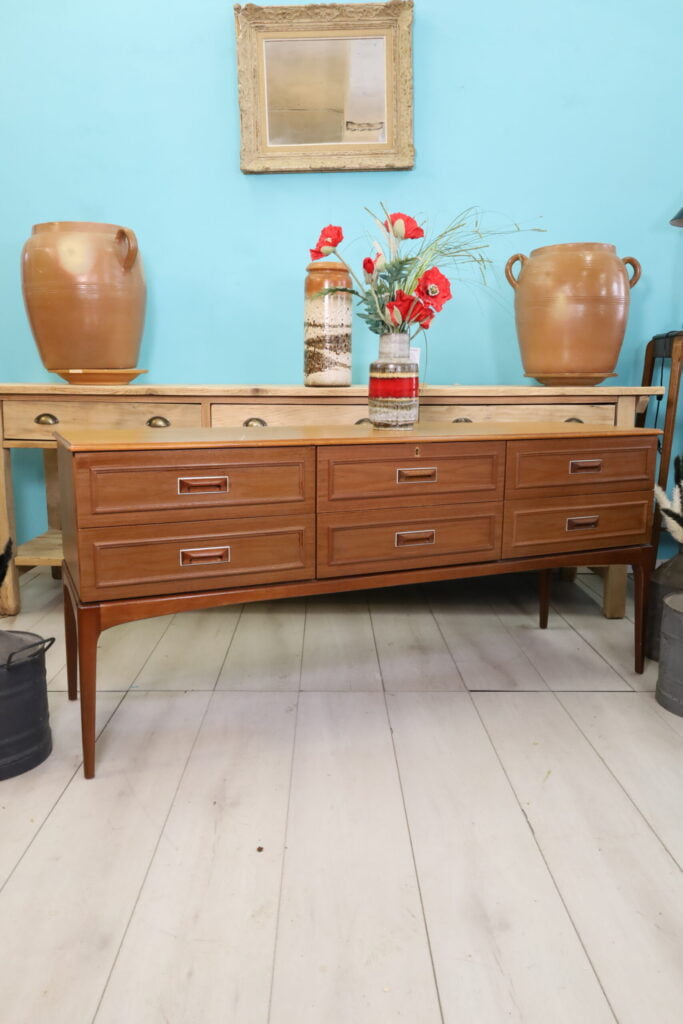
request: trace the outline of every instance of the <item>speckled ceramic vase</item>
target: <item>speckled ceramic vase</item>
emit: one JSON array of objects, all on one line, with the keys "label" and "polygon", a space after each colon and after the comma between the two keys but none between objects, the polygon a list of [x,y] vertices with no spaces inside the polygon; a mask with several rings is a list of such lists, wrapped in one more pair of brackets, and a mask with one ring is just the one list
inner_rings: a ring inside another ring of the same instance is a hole
[{"label": "speckled ceramic vase", "polygon": [[[613,375],[626,329],[631,290],[640,277],[641,266],[633,257],[619,258],[613,245],[600,243],[567,243],[546,246],[533,250],[528,257],[517,253],[508,260],[505,270],[507,279],[515,291],[515,319],[525,375],[547,385],[593,385]],[[520,264],[518,277],[511,272],[516,263]],[[626,265],[631,265],[633,273],[629,279]]]},{"label": "speckled ceramic vase", "polygon": [[327,288],[351,288],[352,283],[349,273],[343,264],[335,262],[313,262],[308,265],[305,286],[304,309],[304,385],[309,386],[349,386],[351,382],[351,363],[352,295],[347,292],[320,294]]},{"label": "speckled ceramic vase", "polygon": [[418,365],[410,360],[410,346],[409,335],[404,333],[391,333],[380,337],[378,359],[370,365],[368,400],[369,417],[373,426],[381,428],[411,428],[419,419],[419,388]]}]

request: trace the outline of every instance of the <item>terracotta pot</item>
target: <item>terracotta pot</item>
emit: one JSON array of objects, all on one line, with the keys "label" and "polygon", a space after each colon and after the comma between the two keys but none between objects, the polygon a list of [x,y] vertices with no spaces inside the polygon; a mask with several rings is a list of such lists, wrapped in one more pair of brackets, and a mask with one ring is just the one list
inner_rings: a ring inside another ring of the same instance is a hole
[{"label": "terracotta pot", "polygon": [[[597,384],[614,373],[626,327],[631,289],[640,278],[641,266],[632,256],[620,260],[613,245],[597,243],[570,243],[542,247],[532,251],[528,258],[518,253],[509,258],[505,269],[506,277],[515,290],[515,313],[517,330],[525,374],[547,385],[576,385]],[[518,278],[513,277],[512,269],[517,262],[522,263]],[[633,267],[633,276],[629,279],[625,264]]]},{"label": "terracotta pot", "polygon": [[52,222],[35,225],[22,253],[22,280],[24,299],[30,324],[42,361],[48,370],[56,372],[66,369],[122,369],[136,366],[144,322],[146,287],[136,236],[131,229],[109,224],[84,222]]},{"label": "terracotta pot", "polygon": [[325,262],[313,262],[308,265],[305,283],[304,314],[304,385],[309,386],[349,386],[351,382],[351,338],[352,322],[351,293],[343,292],[320,295],[323,290],[333,288],[351,288],[352,282],[347,269],[341,262]]}]

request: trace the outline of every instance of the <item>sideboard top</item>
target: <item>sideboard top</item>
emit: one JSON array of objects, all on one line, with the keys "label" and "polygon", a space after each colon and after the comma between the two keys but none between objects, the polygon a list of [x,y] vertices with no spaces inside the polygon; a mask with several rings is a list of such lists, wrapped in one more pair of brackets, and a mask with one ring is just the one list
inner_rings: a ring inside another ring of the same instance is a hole
[{"label": "sideboard top", "polygon": [[[78,385],[62,383],[0,383],[0,398],[39,396],[90,397],[118,396],[131,398],[152,397],[179,397],[200,399],[213,398],[268,398],[311,399],[324,397],[365,399],[367,395],[367,385],[354,385],[346,387],[320,387],[252,385],[217,386],[213,385]],[[421,385],[420,394],[424,397],[481,398],[529,398],[536,399],[566,397],[593,397],[596,402],[613,400],[623,396],[651,396],[665,394],[662,386],[625,386],[549,387],[537,384],[516,386],[442,385]]]},{"label": "sideboard top", "polygon": [[352,444],[378,444],[391,442],[420,443],[443,441],[500,440],[514,440],[542,438],[619,437],[656,436],[662,432],[657,429],[560,422],[526,423],[481,422],[477,423],[438,423],[418,424],[409,429],[379,429],[367,424],[353,425],[216,428],[167,428],[162,431],[146,429],[72,429],[65,434],[55,433],[58,442],[73,451],[136,450],[233,447],[250,446],[259,447]]}]

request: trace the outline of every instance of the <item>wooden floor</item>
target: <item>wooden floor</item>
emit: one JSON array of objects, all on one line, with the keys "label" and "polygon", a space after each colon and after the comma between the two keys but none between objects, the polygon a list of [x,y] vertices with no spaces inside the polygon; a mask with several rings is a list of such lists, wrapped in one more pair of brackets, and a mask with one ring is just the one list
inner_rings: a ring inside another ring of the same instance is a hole
[{"label": "wooden floor", "polygon": [[54,752],[41,767],[0,784],[0,1018],[3,1024],[445,1024],[603,1024],[680,1024],[683,1015],[683,721],[654,702],[657,665],[633,675],[631,621],[601,618],[595,577],[555,583],[549,630],[537,630],[534,583],[523,576],[189,613],[116,627],[101,636],[97,778],[87,783],[81,776],[78,707],[66,699],[60,587],[43,569],[23,577],[23,612],[0,625],[58,637],[47,657]]}]

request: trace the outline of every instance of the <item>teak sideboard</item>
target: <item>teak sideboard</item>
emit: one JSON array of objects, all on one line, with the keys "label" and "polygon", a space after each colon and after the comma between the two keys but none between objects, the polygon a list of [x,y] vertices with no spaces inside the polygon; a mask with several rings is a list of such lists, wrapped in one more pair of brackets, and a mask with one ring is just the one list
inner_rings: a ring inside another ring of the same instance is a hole
[{"label": "teak sideboard", "polygon": [[94,776],[97,639],[102,630],[121,623],[184,610],[271,599],[530,570],[540,570],[540,625],[547,625],[551,567],[584,564],[634,566],[636,671],[642,672],[646,590],[655,555],[650,542],[658,430],[567,423],[531,424],[423,424],[409,430],[378,431],[369,426],[173,430],[151,438],[149,431],[73,431],[57,440],[64,546],[65,623],[69,698],[76,699],[79,680],[85,777]]},{"label": "teak sideboard", "polygon": [[[10,449],[35,448],[44,450],[48,521],[48,531],[18,547],[16,566],[61,565],[62,550],[54,432],[85,428],[143,428],[156,437],[168,429],[202,427],[219,428],[249,426],[349,426],[367,418],[367,387],[334,388],[232,386],[234,387],[58,384],[0,384],[0,539],[15,535]],[[663,395],[662,387],[422,386],[420,398],[421,423],[480,422],[579,422],[601,426],[633,427],[636,415],[644,411],[650,397]],[[604,603],[605,614],[613,618],[623,615],[625,578],[619,566],[608,571]],[[0,591],[0,614],[14,615],[20,610],[17,570],[13,565]]]}]

